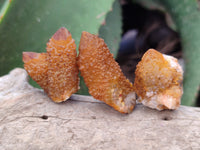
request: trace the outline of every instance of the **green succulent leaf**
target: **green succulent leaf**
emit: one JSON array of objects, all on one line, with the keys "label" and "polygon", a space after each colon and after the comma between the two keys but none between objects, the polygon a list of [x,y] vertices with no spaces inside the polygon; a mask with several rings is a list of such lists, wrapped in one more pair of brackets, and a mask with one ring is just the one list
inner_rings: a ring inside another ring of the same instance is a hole
[{"label": "green succulent leaf", "polygon": [[[105,19],[104,20],[101,24],[100,28],[99,29],[99,36],[104,39],[105,42],[109,48],[112,54],[116,57],[118,50],[119,44],[121,37],[121,28],[122,24],[121,17],[121,8],[118,0],[115,0],[112,7],[108,12]],[[77,92],[80,94],[88,95],[88,89],[85,84],[82,77],[80,77],[80,87],[81,87],[79,91]],[[101,13],[98,17],[101,17],[101,15],[105,15],[106,14]]]},{"label": "green succulent leaf", "polygon": [[65,26],[72,34],[72,36],[75,40],[78,48],[78,46],[82,30],[83,31],[87,31],[96,35],[100,26],[102,22],[105,18],[105,14],[110,10],[113,2],[113,0],[104,0],[98,1],[82,0],[78,1],[70,0],[54,1],[56,0],[14,0],[10,5],[0,24],[0,53],[1,51],[0,60],[0,75],[6,74],[12,69],[16,67],[22,67],[22,51],[28,51],[43,52],[45,51],[46,43],[48,40],[60,27]]},{"label": "green succulent leaf", "polygon": [[184,76],[184,92],[182,100],[183,105],[193,105],[195,104],[195,100],[197,97],[198,90],[200,86],[200,71],[199,67],[200,63],[200,14],[200,8],[199,4],[197,0],[187,0],[181,1],[177,0],[169,1],[165,0],[162,2],[172,15],[172,16],[176,23],[181,35],[184,54],[184,57],[186,66],[186,70]]},{"label": "green succulent leaf", "polygon": [[121,12],[121,8],[118,0],[115,0],[115,1],[111,10],[107,13],[105,21],[101,26],[99,30],[99,36],[104,39],[105,42],[108,46],[111,52],[114,56],[115,57],[117,56],[119,45],[121,39],[122,23]]},{"label": "green succulent leaf", "polygon": [[[77,1],[73,0],[64,0],[60,1],[50,0],[0,0],[0,14],[3,14],[3,19],[0,19],[0,53],[1,51],[0,60],[0,75],[3,75],[7,73],[11,70],[16,67],[23,67],[22,56],[23,51],[45,52],[46,44],[48,40],[59,28],[64,26],[72,33],[72,37],[75,39],[78,51],[78,47],[82,31],[87,31],[93,34],[99,34],[104,38],[106,42],[115,54],[117,53],[118,42],[120,38],[121,27],[120,24],[120,9],[119,4],[117,0],[112,7],[114,0],[102,0],[98,1],[84,0]],[[88,90],[85,85],[83,80],[81,77],[81,90],[79,90],[79,94],[88,94]],[[107,34],[103,31],[109,31],[105,28],[109,28],[112,32],[108,34],[109,38],[107,38]],[[114,30],[112,30],[112,21],[119,25],[115,25]],[[103,30],[102,24],[106,19],[106,24]],[[105,18],[105,17],[109,18],[110,15],[114,17],[110,20]],[[31,80],[31,83],[36,86],[35,82]],[[112,44],[113,40],[117,43]],[[117,15],[113,15],[114,12]],[[116,30],[116,32],[112,31]],[[112,33],[114,33],[112,37]]]},{"label": "green succulent leaf", "polygon": [[0,0],[0,24],[1,22],[2,21],[4,16],[6,13],[12,1],[10,0]]}]

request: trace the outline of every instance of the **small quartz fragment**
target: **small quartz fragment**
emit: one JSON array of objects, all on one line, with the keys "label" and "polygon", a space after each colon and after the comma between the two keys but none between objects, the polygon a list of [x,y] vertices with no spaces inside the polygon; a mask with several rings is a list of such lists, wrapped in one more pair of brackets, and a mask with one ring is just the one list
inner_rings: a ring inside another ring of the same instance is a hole
[{"label": "small quartz fragment", "polygon": [[47,53],[43,53],[27,52],[23,52],[23,57],[24,67],[33,80],[37,82],[40,86],[46,93],[48,92],[48,88],[47,83],[48,79],[47,72],[48,70],[46,58],[47,58]]},{"label": "small quartz fragment", "polygon": [[171,56],[165,55],[153,49],[149,49],[143,56],[141,61],[138,64],[136,68],[135,75],[135,79],[134,86],[136,90],[136,94],[139,96],[138,101],[151,108],[158,109],[156,110],[171,109],[176,109],[179,107],[182,94],[183,94],[182,84],[183,76],[183,71],[181,67],[178,63],[177,59]]},{"label": "small quartz fragment", "polygon": [[77,92],[79,86],[78,69],[77,63],[76,61],[77,57],[76,48],[75,42],[70,33],[67,29],[62,27],[57,31],[49,41],[47,44],[47,53],[24,52],[23,53],[23,57],[24,67],[33,80],[37,82],[44,90],[53,101],[57,102],[61,102],[67,100],[73,93]]},{"label": "small quartz fragment", "polygon": [[123,74],[120,67],[114,59],[103,39],[102,39],[95,35],[91,34],[87,32],[83,32],[81,38],[79,48],[78,65],[85,82],[89,89],[89,93],[96,99],[103,101],[118,111],[122,113],[131,113],[134,108],[136,102],[136,98],[133,85]]}]

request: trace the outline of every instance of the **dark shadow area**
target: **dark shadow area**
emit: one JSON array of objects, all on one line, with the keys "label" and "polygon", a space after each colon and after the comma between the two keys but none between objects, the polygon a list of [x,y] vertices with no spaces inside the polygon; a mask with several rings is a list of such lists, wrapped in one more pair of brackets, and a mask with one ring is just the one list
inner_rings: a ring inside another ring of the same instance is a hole
[{"label": "dark shadow area", "polygon": [[42,118],[40,119],[47,120],[48,118],[48,116],[44,115],[40,117]]},{"label": "dark shadow area", "polygon": [[167,121],[168,121],[172,120],[172,117],[168,116],[166,116],[162,118],[162,120]]},{"label": "dark shadow area", "polygon": [[199,90],[197,98],[197,101],[196,106],[199,107],[200,107],[200,90]]}]

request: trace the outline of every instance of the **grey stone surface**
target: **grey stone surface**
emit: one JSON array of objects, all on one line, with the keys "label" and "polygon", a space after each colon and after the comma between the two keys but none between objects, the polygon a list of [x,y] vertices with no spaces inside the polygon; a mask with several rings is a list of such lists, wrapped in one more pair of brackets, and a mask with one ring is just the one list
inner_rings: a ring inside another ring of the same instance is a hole
[{"label": "grey stone surface", "polygon": [[59,149],[72,150],[101,150],[128,150],[132,149],[137,150],[155,149],[162,150],[200,150],[200,108],[189,107],[181,106],[178,110],[172,111],[159,111],[151,109],[138,104],[131,114],[121,114],[103,103],[93,99],[92,97],[88,96],[73,95],[69,101],[57,104],[50,100],[43,91],[32,87],[28,83],[28,77],[25,70],[17,68],[12,71],[8,75],[0,77],[0,150],[31,150],[50,149],[55,150]]}]

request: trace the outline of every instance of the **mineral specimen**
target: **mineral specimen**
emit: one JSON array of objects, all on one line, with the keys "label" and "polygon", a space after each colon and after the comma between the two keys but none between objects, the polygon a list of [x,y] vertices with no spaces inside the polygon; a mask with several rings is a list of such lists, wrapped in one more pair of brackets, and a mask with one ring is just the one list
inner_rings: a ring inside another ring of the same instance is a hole
[{"label": "mineral specimen", "polygon": [[160,53],[155,50],[151,49],[150,49],[143,55],[142,59],[138,64],[135,73],[135,79],[134,86],[136,90],[136,94],[139,96],[138,101],[149,107],[160,110],[167,109],[175,109],[179,107],[180,103],[181,97],[183,93],[182,87],[183,73],[181,66],[178,63],[177,59],[171,56],[168,56]]},{"label": "mineral specimen", "polygon": [[83,32],[81,38],[79,48],[78,65],[85,82],[89,89],[89,93],[96,99],[103,101],[118,111],[122,113],[131,113],[134,108],[136,99],[133,85],[129,81],[123,74],[119,66],[113,57],[103,39],[102,39],[95,35],[93,35],[87,32]]},{"label": "mineral specimen", "polygon": [[47,53],[45,53],[23,52],[23,57],[24,67],[33,80],[35,80],[44,90],[53,101],[57,102],[61,102],[67,100],[73,93],[77,92],[79,86],[78,69],[77,63],[76,61],[77,57],[76,48],[75,42],[70,33],[67,29],[62,27],[54,34],[47,44]]}]

